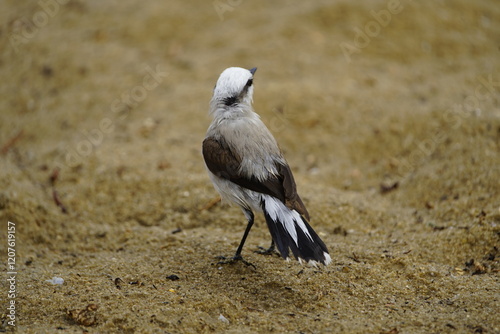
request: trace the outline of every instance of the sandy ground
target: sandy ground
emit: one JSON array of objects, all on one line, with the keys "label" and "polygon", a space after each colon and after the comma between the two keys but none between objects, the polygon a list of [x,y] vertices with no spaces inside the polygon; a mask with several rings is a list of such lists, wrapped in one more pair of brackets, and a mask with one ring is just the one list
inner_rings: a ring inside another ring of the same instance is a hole
[{"label": "sandy ground", "polygon": [[[15,298],[8,297],[9,281],[1,279],[1,331],[31,333],[196,333],[217,332],[240,333],[500,333],[500,283],[500,7],[496,1],[319,1],[315,2],[187,1],[29,1],[3,0],[0,15],[0,236],[2,268],[7,268],[7,221],[15,223]],[[255,79],[255,107],[280,144],[294,172],[299,191],[311,214],[311,223],[329,247],[333,261],[329,267],[313,268],[252,252],[259,246],[268,246],[270,237],[262,217],[258,218],[244,249],[245,258],[256,265],[256,269],[241,264],[218,266],[216,256],[233,254],[244,230],[246,220],[238,208],[211,203],[218,196],[208,180],[200,150],[209,119],[208,104],[217,76],[228,66],[258,67]],[[8,326],[11,300],[15,301],[15,328]],[[54,277],[65,279],[61,286],[46,282]]]}]

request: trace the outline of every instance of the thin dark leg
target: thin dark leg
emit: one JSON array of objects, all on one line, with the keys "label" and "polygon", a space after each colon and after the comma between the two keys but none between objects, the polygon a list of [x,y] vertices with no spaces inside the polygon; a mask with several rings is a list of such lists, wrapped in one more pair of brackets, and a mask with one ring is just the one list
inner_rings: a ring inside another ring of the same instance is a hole
[{"label": "thin dark leg", "polygon": [[[247,217],[248,223],[243,236],[233,258],[228,261],[221,261],[217,263],[220,264],[224,264],[233,263],[236,261],[240,261],[247,265],[247,266],[251,266],[255,269],[256,269],[255,265],[243,259],[241,255],[241,253],[247,237],[253,225],[254,221],[254,215],[252,211],[247,209],[243,209],[246,217]],[[220,259],[225,260],[225,257],[219,257]]]},{"label": "thin dark leg", "polygon": [[254,252],[263,255],[271,255],[275,253],[276,253],[275,244],[274,240],[272,240],[272,242],[269,248],[266,249],[266,248],[258,246],[259,250],[258,250]]},{"label": "thin dark leg", "polygon": [[254,216],[253,212],[247,209],[244,209],[245,215],[248,219],[248,223],[243,236],[239,245],[236,251],[234,258],[241,258],[241,254],[244,244],[249,233],[254,223]]}]

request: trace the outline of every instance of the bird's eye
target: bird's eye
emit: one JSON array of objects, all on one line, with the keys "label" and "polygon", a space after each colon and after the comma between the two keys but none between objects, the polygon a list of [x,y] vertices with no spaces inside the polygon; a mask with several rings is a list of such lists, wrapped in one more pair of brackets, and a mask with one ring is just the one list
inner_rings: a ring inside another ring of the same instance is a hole
[{"label": "bird's eye", "polygon": [[253,83],[253,79],[249,79],[246,84],[247,87],[250,87]]},{"label": "bird's eye", "polygon": [[237,103],[238,102],[238,98],[235,96],[231,96],[233,97],[228,97],[223,100],[223,101],[226,106],[230,106]]}]

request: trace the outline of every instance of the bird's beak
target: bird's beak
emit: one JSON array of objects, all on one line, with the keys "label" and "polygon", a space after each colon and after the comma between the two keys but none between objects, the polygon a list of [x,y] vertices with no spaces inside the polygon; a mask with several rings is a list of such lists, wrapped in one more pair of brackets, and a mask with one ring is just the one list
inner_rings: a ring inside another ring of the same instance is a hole
[{"label": "bird's beak", "polygon": [[257,67],[255,67],[251,69],[248,70],[250,71],[253,76],[255,72],[256,72],[257,68]]}]

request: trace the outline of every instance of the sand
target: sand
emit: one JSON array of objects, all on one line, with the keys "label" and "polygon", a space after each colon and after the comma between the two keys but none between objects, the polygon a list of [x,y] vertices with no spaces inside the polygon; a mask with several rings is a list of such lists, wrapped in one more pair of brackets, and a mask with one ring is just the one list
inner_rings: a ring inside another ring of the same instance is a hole
[{"label": "sand", "polygon": [[[1,331],[29,333],[270,333],[500,333],[500,283],[500,8],[496,1],[374,1],[260,2],[217,0],[213,2],[109,1],[48,0],[30,3],[8,0],[2,3],[0,43],[0,255],[8,276],[8,241],[15,240],[15,296],[8,297],[12,281],[1,279]],[[217,76],[228,66],[256,67],[254,107],[277,139],[293,171],[301,195],[311,215],[311,224],[329,247],[333,263],[317,268],[254,253],[258,246],[267,247],[271,241],[264,220],[259,216],[242,253],[255,266],[218,264],[217,255],[232,256],[247,224],[240,209],[216,202],[218,196],[209,181],[201,154],[201,144],[210,121],[208,105]],[[15,235],[8,233],[8,221],[15,223]],[[14,323],[8,306],[15,301]],[[53,277],[63,278],[63,284],[53,284]]]}]

